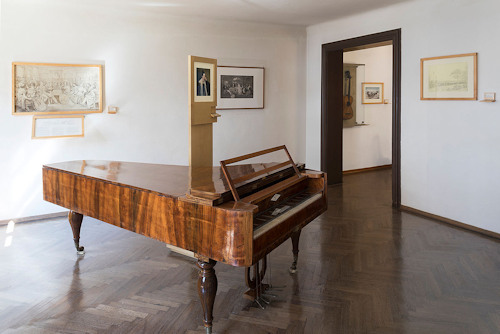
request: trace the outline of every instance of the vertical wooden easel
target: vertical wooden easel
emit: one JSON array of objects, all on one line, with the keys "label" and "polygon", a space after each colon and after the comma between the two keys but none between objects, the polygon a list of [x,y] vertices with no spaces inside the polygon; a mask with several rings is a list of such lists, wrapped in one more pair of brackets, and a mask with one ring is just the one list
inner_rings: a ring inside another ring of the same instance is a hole
[{"label": "vertical wooden easel", "polygon": [[217,122],[217,119],[220,115],[216,113],[217,97],[217,60],[215,59],[192,56],[190,54],[189,59],[189,167],[213,167],[213,123]]}]

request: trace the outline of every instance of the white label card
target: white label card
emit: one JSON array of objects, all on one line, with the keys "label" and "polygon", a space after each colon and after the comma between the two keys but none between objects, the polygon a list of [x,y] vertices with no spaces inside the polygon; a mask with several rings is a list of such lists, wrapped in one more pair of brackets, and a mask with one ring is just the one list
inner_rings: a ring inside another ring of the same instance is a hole
[{"label": "white label card", "polygon": [[282,195],[278,194],[275,194],[271,199],[271,201],[277,201],[280,197]]}]

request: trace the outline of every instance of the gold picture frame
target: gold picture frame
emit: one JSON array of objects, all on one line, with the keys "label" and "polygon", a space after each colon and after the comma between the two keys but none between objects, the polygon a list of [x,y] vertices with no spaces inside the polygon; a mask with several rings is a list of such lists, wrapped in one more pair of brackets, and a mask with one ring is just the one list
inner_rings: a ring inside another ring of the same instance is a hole
[{"label": "gold picture frame", "polygon": [[34,115],[32,123],[32,139],[64,138],[73,137],[84,137],[84,115],[64,115],[42,116]]},{"label": "gold picture frame", "polygon": [[362,82],[362,104],[384,104],[384,84],[380,82]]},{"label": "gold picture frame", "polygon": [[103,109],[102,65],[86,64],[65,64],[12,62],[12,115],[33,115],[66,114],[101,113]]},{"label": "gold picture frame", "polygon": [[421,58],[421,100],[477,100],[477,53],[462,54],[436,57]]}]

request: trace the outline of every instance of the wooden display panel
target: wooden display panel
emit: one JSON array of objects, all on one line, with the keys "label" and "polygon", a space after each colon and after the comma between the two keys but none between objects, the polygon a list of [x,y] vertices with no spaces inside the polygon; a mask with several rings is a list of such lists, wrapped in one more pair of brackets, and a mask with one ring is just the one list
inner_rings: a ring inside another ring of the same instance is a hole
[{"label": "wooden display panel", "polygon": [[216,113],[217,95],[217,60],[208,58],[193,56],[190,55],[188,59],[189,95],[189,165],[193,167],[206,167],[213,166],[213,146],[212,123],[215,123],[220,115]]}]

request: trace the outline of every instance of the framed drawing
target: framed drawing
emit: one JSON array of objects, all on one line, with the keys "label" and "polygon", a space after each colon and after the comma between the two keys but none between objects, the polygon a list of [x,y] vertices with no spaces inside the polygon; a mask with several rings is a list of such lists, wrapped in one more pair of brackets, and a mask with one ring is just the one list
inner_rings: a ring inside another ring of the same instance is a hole
[{"label": "framed drawing", "polygon": [[264,67],[246,67],[224,66],[218,66],[218,79],[219,83],[218,90],[217,109],[221,110],[228,109],[264,109]]},{"label": "framed drawing", "polygon": [[438,57],[426,58],[421,59],[421,100],[477,100],[477,53],[464,54]]},{"label": "framed drawing", "polygon": [[17,115],[33,114],[98,113],[102,112],[103,97],[102,90],[102,65],[27,63],[13,62],[12,67],[12,86],[13,90],[12,99],[12,114]]},{"label": "framed drawing", "polygon": [[34,116],[32,124],[32,139],[52,138],[75,137],[84,137],[84,116],[78,115],[61,115],[55,116]]},{"label": "framed drawing", "polygon": [[362,85],[362,103],[365,104],[383,104],[384,98],[384,85],[383,83],[371,82],[363,82]]}]

